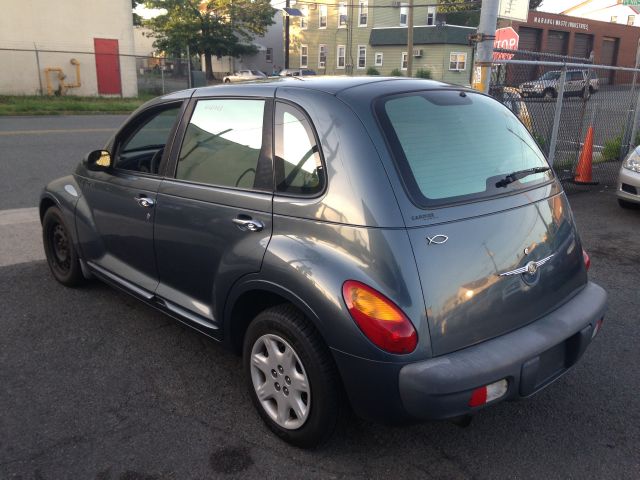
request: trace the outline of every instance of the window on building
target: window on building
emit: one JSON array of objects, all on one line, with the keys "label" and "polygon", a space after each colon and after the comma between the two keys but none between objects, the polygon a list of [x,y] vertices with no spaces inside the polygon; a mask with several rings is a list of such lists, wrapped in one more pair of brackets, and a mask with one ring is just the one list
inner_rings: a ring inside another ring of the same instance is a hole
[{"label": "window on building", "polygon": [[611,23],[617,23],[617,21],[618,17],[616,16],[611,16]]},{"label": "window on building", "polygon": [[408,66],[408,56],[407,52],[402,52],[401,59],[401,69],[403,70],[407,70]]},{"label": "window on building", "polygon": [[629,15],[627,21],[627,25],[629,26],[633,26],[635,23],[635,15]]},{"label": "window on building", "polygon": [[454,71],[461,71],[466,70],[467,53],[461,52],[450,52],[450,63],[449,70]]},{"label": "window on building", "polygon": [[304,6],[300,6],[300,11],[302,15],[300,18],[300,28],[303,29],[307,29],[308,23],[309,7],[306,5],[302,5]]},{"label": "window on building", "polygon": [[368,25],[368,1],[360,1],[359,4],[359,18],[358,25],[363,27]]},{"label": "window on building", "polygon": [[273,59],[273,48],[266,48],[265,59],[267,63],[272,63]]},{"label": "window on building", "polygon": [[381,52],[376,52],[375,55],[375,66],[382,66],[383,64],[383,53]]},{"label": "window on building", "polygon": [[408,12],[408,4],[406,3],[401,3],[400,10],[400,26],[407,26]]},{"label": "window on building", "polygon": [[323,44],[319,44],[319,54],[318,67],[321,68],[326,68],[327,52],[327,45]]},{"label": "window on building", "polygon": [[339,3],[338,12],[338,24],[339,28],[346,28],[347,24],[347,5],[344,1]]},{"label": "window on building", "polygon": [[301,45],[300,48],[300,68],[304,68],[308,67],[308,46],[306,45]]},{"label": "window on building", "polygon": [[319,28],[326,28],[327,26],[327,5],[319,5]]},{"label": "window on building", "polygon": [[358,47],[358,68],[363,70],[366,66],[366,46],[360,45]]},{"label": "window on building", "polygon": [[431,6],[427,7],[427,19],[426,24],[429,25],[433,25],[435,24],[436,16],[436,7],[434,6]]},{"label": "window on building", "polygon": [[338,45],[337,48],[337,63],[336,65],[337,69],[344,69],[345,67],[345,58],[346,50],[344,45]]},{"label": "window on building", "polygon": [[176,178],[194,182],[226,187],[254,189],[255,175],[262,147],[263,135],[263,123],[265,100],[259,100],[215,99],[217,100],[201,100],[197,104],[186,131],[178,160]]}]

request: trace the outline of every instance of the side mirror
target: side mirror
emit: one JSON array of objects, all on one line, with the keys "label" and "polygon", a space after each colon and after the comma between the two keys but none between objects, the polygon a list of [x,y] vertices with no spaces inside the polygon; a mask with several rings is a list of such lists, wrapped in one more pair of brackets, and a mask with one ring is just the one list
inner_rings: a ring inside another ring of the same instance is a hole
[{"label": "side mirror", "polygon": [[111,156],[109,152],[105,150],[96,150],[87,154],[84,160],[85,165],[89,170],[96,171],[101,171],[110,169],[112,166],[112,161]]}]

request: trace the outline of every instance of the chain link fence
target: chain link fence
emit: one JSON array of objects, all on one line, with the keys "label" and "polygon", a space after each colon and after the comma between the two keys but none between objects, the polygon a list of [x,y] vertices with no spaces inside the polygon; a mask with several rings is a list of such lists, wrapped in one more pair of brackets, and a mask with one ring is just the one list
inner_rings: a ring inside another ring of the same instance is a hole
[{"label": "chain link fence", "polygon": [[500,50],[514,55],[512,59],[497,61],[493,68],[490,93],[514,111],[528,127],[546,154],[568,192],[583,190],[589,186],[575,181],[581,152],[589,129],[593,127],[593,143],[592,184],[615,185],[621,162],[631,148],[639,143],[637,123],[637,108],[640,91],[640,70],[628,68],[594,65],[589,60],[531,52],[512,52]]},{"label": "chain link fence", "polygon": [[144,56],[103,53],[69,50],[39,49],[20,49],[0,48],[0,65],[4,65],[0,79],[0,95],[78,95],[85,96],[108,95],[127,97],[154,96],[205,84],[204,76],[197,58],[192,59],[191,65],[186,56],[178,57]]}]

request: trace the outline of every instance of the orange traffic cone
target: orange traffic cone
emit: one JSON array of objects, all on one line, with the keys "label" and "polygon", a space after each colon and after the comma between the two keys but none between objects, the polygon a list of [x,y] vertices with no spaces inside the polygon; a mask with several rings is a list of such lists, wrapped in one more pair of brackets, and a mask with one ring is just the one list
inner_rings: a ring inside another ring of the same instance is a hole
[{"label": "orange traffic cone", "polygon": [[582,151],[581,152],[574,179],[574,183],[578,184],[593,185],[598,183],[592,181],[593,141],[594,132],[593,126],[589,126]]}]

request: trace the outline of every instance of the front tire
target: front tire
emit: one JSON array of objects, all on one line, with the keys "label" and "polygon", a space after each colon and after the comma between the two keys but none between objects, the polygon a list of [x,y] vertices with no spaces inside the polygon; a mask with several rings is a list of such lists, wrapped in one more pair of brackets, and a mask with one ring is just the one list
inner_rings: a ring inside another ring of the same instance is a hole
[{"label": "front tire", "polygon": [[304,448],[313,448],[327,441],[334,431],[342,409],[341,387],[336,366],[327,347],[315,329],[295,307],[285,304],[270,308],[260,313],[249,326],[245,336],[243,351],[243,361],[247,382],[252,400],[262,419],[273,432],[288,443]]},{"label": "front tire", "polygon": [[73,241],[68,228],[64,221],[62,213],[58,207],[51,207],[45,212],[42,223],[43,244],[48,265],[55,279],[60,283],[66,286],[73,287],[78,286],[86,281],[82,273],[78,255],[73,244]]},{"label": "front tire", "polygon": [[556,98],[556,94],[555,90],[551,89],[547,89],[543,94],[543,98],[549,100]]}]

